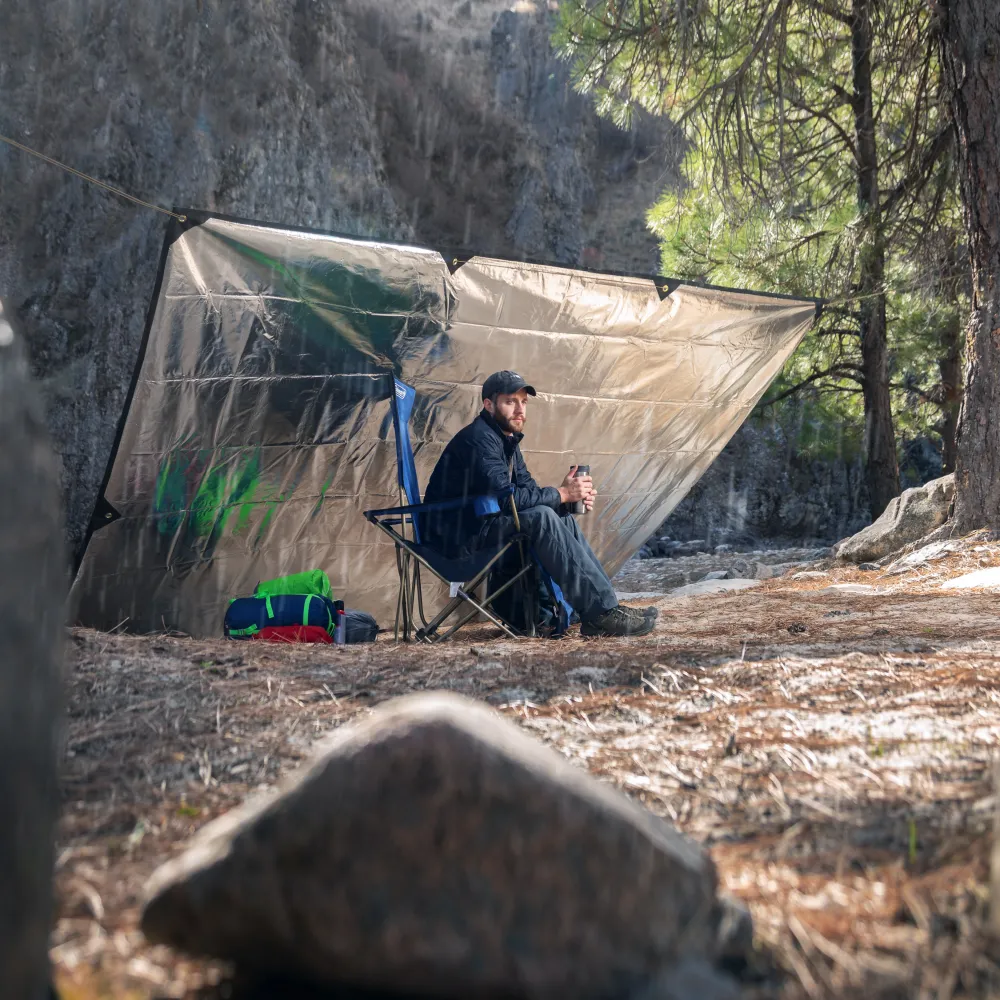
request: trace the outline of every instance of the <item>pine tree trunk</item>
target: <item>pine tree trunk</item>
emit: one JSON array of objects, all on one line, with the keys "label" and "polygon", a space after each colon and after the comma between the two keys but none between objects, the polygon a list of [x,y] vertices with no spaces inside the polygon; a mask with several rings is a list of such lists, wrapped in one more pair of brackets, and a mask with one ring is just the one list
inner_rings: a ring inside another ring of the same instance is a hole
[{"label": "pine tree trunk", "polygon": [[938,366],[941,382],[941,397],[942,419],[941,427],[942,447],[942,472],[947,474],[955,471],[957,452],[957,430],[962,397],[961,346],[961,331],[960,322],[957,316],[941,332]]},{"label": "pine tree trunk", "polygon": [[967,355],[964,396],[958,428],[954,525],[962,533],[984,526],[1000,531],[1000,4],[995,0],[939,0],[936,7],[945,80],[958,139],[959,170],[972,269],[973,309],[967,333]]},{"label": "pine tree trunk", "polygon": [[858,157],[858,200],[865,233],[860,262],[858,288],[862,343],[862,369],[865,428],[866,475],[874,520],[880,515],[892,499],[899,495],[899,476],[889,390],[886,302],[884,291],[885,249],[881,218],[878,161],[873,108],[871,59],[872,39],[871,10],[873,0],[854,0],[851,17],[855,128]]}]

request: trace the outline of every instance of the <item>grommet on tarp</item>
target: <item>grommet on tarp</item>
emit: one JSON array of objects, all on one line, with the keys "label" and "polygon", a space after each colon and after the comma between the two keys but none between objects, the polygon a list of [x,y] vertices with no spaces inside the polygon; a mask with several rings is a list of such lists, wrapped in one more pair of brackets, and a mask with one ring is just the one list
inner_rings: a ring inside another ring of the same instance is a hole
[{"label": "grommet on tarp", "polygon": [[122,518],[122,514],[102,495],[97,502],[91,523],[91,531],[95,532],[102,528],[107,526]]},{"label": "grommet on tarp", "polygon": [[470,258],[461,256],[453,251],[439,251],[448,269],[450,274],[454,275]]},{"label": "grommet on tarp", "polygon": [[653,280],[661,301],[670,297],[673,293],[682,283],[679,279],[656,277]]}]

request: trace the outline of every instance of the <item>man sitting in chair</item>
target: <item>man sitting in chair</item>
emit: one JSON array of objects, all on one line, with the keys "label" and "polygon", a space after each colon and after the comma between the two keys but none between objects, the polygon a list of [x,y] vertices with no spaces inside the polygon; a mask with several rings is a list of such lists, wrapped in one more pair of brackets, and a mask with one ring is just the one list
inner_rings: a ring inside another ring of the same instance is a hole
[{"label": "man sitting in chair", "polygon": [[[537,395],[535,389],[514,371],[505,370],[489,375],[482,388],[483,410],[473,422],[461,430],[447,445],[432,474],[423,501],[427,503],[501,492],[512,483],[514,487],[513,499],[518,513],[521,532],[530,538],[542,566],[562,590],[566,599],[581,619],[584,636],[635,636],[647,634],[654,628],[656,608],[637,610],[620,605],[607,575],[566,506],[582,500],[587,511],[592,509],[596,493],[590,476],[573,477],[574,466],[559,486],[539,487],[529,473],[520,450],[528,397]],[[507,500],[501,502],[501,513],[483,518],[470,511],[423,514],[423,529],[430,543],[443,552],[458,553],[498,546],[518,532]]]}]

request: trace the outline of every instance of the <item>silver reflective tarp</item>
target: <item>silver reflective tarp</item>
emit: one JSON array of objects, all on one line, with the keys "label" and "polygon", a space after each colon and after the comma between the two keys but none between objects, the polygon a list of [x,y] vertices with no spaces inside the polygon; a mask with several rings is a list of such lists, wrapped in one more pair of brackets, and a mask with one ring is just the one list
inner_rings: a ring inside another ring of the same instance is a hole
[{"label": "silver reflective tarp", "polygon": [[581,522],[610,575],[637,550],[700,477],[752,409],[814,319],[814,302],[677,284],[669,293],[651,279],[615,276],[476,256],[454,270],[434,251],[209,218],[172,235],[137,380],[101,504],[108,525],[93,532],[75,585],[81,622],[100,628],[175,629],[200,636],[219,635],[228,598],[251,592],[260,579],[312,568],[327,570],[337,597],[391,625],[396,605],[396,564],[391,541],[363,518],[362,511],[399,502],[390,403],[393,373],[417,389],[410,426],[422,485],[450,437],[480,412],[480,383],[494,370],[514,368],[539,389],[530,404],[523,451],[539,484],[559,484],[571,463],[589,463],[600,494],[595,510]]}]

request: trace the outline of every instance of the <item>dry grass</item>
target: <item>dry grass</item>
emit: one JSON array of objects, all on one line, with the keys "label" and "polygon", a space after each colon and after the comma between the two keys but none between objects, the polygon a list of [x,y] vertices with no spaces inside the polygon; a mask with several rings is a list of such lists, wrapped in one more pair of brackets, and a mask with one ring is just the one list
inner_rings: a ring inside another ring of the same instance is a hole
[{"label": "dry grass", "polygon": [[[445,648],[404,647],[385,641],[363,648],[285,647],[75,631],[71,640],[70,712],[57,883],[59,910],[52,952],[66,1000],[108,997],[190,996],[226,972],[146,945],[136,927],[141,887],[148,874],[197,828],[298,763],[316,737],[385,699],[416,690],[447,688],[489,701],[570,760],[615,784],[707,846],[728,889],[751,905],[760,942],[784,975],[747,983],[747,994],[792,997],[986,997],[1000,991],[1000,952],[984,929],[991,824],[995,809],[989,773],[1000,731],[1000,596],[936,590],[943,578],[1000,561],[1000,546],[973,542],[939,562],[902,576],[834,569],[827,581],[778,579],[740,593],[662,602],[663,618],[652,636],[637,640],[500,642],[488,628],[473,629]],[[816,594],[831,582],[868,582],[892,591],[872,594]]]}]

